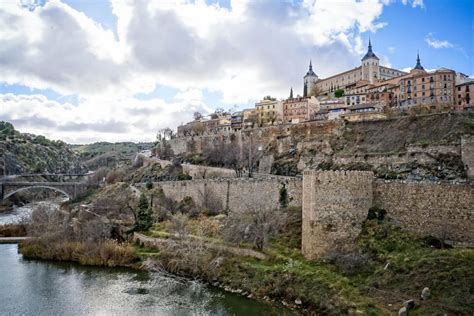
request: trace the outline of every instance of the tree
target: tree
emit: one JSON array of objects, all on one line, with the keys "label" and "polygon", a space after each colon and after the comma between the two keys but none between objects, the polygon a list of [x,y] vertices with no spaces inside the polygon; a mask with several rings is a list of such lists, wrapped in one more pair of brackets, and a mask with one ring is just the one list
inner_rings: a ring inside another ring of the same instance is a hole
[{"label": "tree", "polygon": [[146,195],[142,193],[139,200],[137,210],[135,229],[139,231],[145,231],[147,230],[152,226],[153,222],[152,215]]},{"label": "tree", "polygon": [[245,242],[251,242],[258,250],[262,250],[269,240],[277,234],[285,225],[287,221],[287,215],[284,211],[278,210],[274,210],[263,207],[251,206],[246,211],[238,212],[231,212],[226,219],[223,230],[225,239],[231,242],[238,244]]},{"label": "tree", "polygon": [[344,96],[344,90],[342,89],[337,89],[334,93],[336,98],[340,98]]},{"label": "tree", "polygon": [[203,116],[202,115],[200,112],[194,112],[194,120],[197,120],[195,121],[202,119]]},{"label": "tree", "polygon": [[276,101],[276,98],[272,97],[269,95],[268,95],[264,97],[263,100]]},{"label": "tree", "polygon": [[314,84],[309,92],[309,96],[312,96],[317,97],[321,95],[322,95],[322,91],[320,90],[318,86],[315,85]]},{"label": "tree", "polygon": [[284,183],[280,189],[279,194],[279,198],[280,208],[286,208],[288,205],[288,193],[285,185]]}]

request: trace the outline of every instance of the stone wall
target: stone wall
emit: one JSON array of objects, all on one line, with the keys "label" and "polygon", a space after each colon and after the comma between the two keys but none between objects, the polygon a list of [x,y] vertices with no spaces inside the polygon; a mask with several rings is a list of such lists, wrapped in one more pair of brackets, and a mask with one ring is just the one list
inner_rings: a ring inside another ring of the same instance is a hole
[{"label": "stone wall", "polygon": [[278,208],[280,191],[281,187],[285,185],[288,191],[289,205],[300,206],[302,202],[302,182],[300,178],[282,177],[269,177],[262,178],[241,178],[213,179],[182,181],[156,182],[154,186],[160,186],[163,190],[165,195],[177,201],[181,201],[184,197],[188,196],[201,205],[205,196],[210,196],[221,204],[222,208],[232,211],[242,211],[251,208]]},{"label": "stone wall", "polygon": [[457,242],[474,243],[474,186],[467,184],[461,184],[399,181],[390,181],[376,180],[374,184],[374,206],[385,209],[388,216],[400,225],[403,229],[420,233],[424,235],[430,235]]},{"label": "stone wall", "polygon": [[319,171],[311,170],[304,172],[303,178],[302,251],[305,256],[310,259],[320,258],[332,250],[347,251],[354,247],[356,238],[360,234],[363,222],[366,218],[373,201],[373,180],[374,176],[372,172],[358,171]]},{"label": "stone wall", "polygon": [[464,135],[461,139],[461,155],[463,164],[464,164],[468,179],[473,180],[474,180],[474,137],[471,135]]}]

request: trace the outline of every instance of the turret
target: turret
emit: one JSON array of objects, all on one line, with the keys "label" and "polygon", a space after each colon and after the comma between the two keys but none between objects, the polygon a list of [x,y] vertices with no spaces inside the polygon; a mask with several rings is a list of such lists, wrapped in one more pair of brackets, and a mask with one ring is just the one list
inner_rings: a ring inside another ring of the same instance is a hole
[{"label": "turret", "polygon": [[362,70],[362,79],[368,81],[373,84],[375,80],[379,80],[377,79],[381,77],[380,76],[379,59],[375,54],[372,49],[372,46],[371,41],[369,38],[368,50],[364,57],[363,57],[361,61],[362,65],[361,64]]},{"label": "turret", "polygon": [[318,80],[318,76],[316,74],[313,70],[312,66],[312,62],[310,59],[309,69],[305,76],[304,77],[304,88],[303,95],[304,97],[308,97],[313,89],[313,88]]}]

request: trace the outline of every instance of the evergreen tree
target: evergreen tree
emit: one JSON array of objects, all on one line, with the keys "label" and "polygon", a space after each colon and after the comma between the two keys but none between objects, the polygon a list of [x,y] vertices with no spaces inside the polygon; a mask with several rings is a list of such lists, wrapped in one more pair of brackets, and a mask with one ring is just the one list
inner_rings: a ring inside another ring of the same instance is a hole
[{"label": "evergreen tree", "polygon": [[151,211],[148,202],[146,195],[142,193],[139,200],[137,213],[136,220],[136,230],[141,231],[146,231],[152,226],[153,222]]},{"label": "evergreen tree", "polygon": [[288,205],[288,193],[285,185],[283,184],[284,185],[280,188],[279,197],[280,208],[286,208]]}]

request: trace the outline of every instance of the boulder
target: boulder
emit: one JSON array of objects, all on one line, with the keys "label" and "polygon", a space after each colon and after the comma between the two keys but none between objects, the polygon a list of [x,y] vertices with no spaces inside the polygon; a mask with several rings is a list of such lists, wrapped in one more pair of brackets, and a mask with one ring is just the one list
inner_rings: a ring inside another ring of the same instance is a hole
[{"label": "boulder", "polygon": [[295,304],[298,305],[302,305],[302,303],[301,299],[297,298],[295,301]]},{"label": "boulder", "polygon": [[406,307],[402,307],[398,312],[398,316],[406,316],[408,315],[407,310],[407,308]]},{"label": "boulder", "polygon": [[425,287],[422,291],[421,295],[421,299],[424,300],[425,300],[429,299],[431,295],[430,290],[428,287]]},{"label": "boulder", "polygon": [[403,305],[406,309],[408,311],[414,309],[415,305],[415,300],[411,299],[406,301],[403,303]]}]

